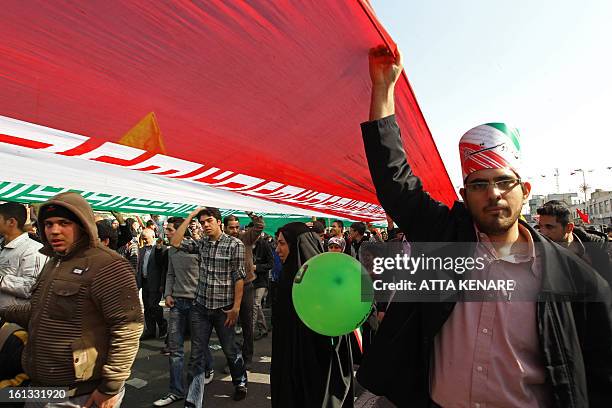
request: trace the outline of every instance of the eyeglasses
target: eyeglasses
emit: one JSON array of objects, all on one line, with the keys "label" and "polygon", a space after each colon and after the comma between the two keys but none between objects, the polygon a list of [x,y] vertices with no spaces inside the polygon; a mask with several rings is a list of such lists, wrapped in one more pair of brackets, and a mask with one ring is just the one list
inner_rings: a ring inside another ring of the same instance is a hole
[{"label": "eyeglasses", "polygon": [[519,184],[521,183],[521,179],[513,179],[504,179],[495,181],[491,180],[487,181],[478,181],[465,184],[466,190],[470,192],[486,192],[491,184],[501,192],[506,192],[511,190]]}]

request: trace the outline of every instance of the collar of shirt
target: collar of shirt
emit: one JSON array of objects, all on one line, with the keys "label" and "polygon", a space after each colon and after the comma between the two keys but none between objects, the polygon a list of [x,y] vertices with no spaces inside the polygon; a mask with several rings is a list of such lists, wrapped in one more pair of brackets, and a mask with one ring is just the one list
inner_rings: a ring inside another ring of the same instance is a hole
[{"label": "collar of shirt", "polygon": [[221,232],[221,234],[217,240],[213,241],[210,237],[206,236],[205,236],[200,240],[203,242],[213,245],[215,245],[228,239],[231,238],[229,235],[223,232]]},{"label": "collar of shirt", "polygon": [[[527,244],[527,252],[512,253],[508,255],[500,257],[494,247],[491,241],[487,235],[479,231],[478,227],[474,224],[475,229],[479,244],[481,244],[484,248],[494,259],[516,264],[521,263],[533,262],[537,256],[533,239],[528,229],[519,223],[518,225],[519,233],[525,240]],[[532,271],[535,272],[532,267]]]},{"label": "collar of shirt", "polygon": [[19,246],[24,240],[29,239],[28,233],[26,232],[25,232],[20,235],[7,244],[3,245],[3,248],[8,248],[13,249]]}]

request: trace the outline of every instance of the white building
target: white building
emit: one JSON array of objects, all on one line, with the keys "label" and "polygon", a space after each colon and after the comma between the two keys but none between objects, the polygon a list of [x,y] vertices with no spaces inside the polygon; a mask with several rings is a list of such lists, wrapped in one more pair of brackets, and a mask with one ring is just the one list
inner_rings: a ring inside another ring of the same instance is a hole
[{"label": "white building", "polygon": [[556,200],[565,202],[569,207],[579,202],[578,193],[553,193],[555,194],[541,195],[536,195],[532,196],[529,200],[529,208],[531,216],[534,217],[537,213],[537,209],[543,206],[547,202],[552,200]]},{"label": "white building", "polygon": [[587,203],[587,210],[591,224],[597,224],[612,225],[612,191],[604,191],[600,189],[596,189],[591,195]]}]

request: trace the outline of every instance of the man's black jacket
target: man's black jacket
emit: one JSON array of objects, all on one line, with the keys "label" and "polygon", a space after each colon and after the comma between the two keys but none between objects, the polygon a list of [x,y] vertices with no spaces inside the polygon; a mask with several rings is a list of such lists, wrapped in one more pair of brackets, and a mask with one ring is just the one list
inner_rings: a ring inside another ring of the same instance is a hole
[{"label": "man's black jacket", "polygon": [[[166,274],[168,266],[168,257],[167,253],[168,247],[163,247],[153,246],[147,267],[147,291],[156,293],[160,292],[163,293],[163,289],[165,285]],[[138,288],[142,288],[144,275],[143,273],[144,263],[145,246],[139,249],[138,260],[138,265],[136,273],[136,277]]]},{"label": "man's black jacket", "polygon": [[610,248],[610,242],[609,242],[606,234],[594,232],[588,232],[580,227],[574,227],[573,234],[579,238],[583,245],[587,256],[592,267],[607,281],[609,285],[612,285],[612,267],[610,257],[611,253]]},{"label": "man's black jacket", "polygon": [[269,275],[274,265],[274,260],[270,244],[265,240],[260,238],[256,242],[253,251],[253,261],[256,266],[256,278],[253,282],[254,289],[263,288],[269,288]]},{"label": "man's black jacket", "polygon": [[[575,255],[555,244],[524,224],[529,230],[536,244],[542,244],[542,288],[536,310],[539,339],[548,382],[551,386],[555,407],[612,407],[612,301],[609,286],[593,269]],[[413,242],[477,242],[471,215],[462,203],[456,202],[452,209],[432,199],[423,189],[420,179],[413,175],[407,161],[394,115],[377,121],[362,124],[363,137],[368,163],[379,201],[390,216]],[[357,374],[358,381],[369,390],[379,395],[384,395],[400,407],[430,407],[430,360],[434,339],[453,310],[454,303],[394,303],[390,305],[376,337]],[[579,298],[586,289],[599,302],[582,302]]]}]

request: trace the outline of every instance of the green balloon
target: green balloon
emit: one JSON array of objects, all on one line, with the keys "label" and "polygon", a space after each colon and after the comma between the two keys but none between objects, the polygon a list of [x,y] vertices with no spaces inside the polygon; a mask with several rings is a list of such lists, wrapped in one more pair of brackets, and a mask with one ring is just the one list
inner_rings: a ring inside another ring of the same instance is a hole
[{"label": "green balloon", "polygon": [[307,327],[320,334],[328,336],[340,336],[351,332],[362,324],[367,318],[371,310],[374,296],[371,278],[362,266],[359,261],[345,254],[328,252],[315,256],[302,265],[294,280],[292,294],[293,304],[298,315]]}]

